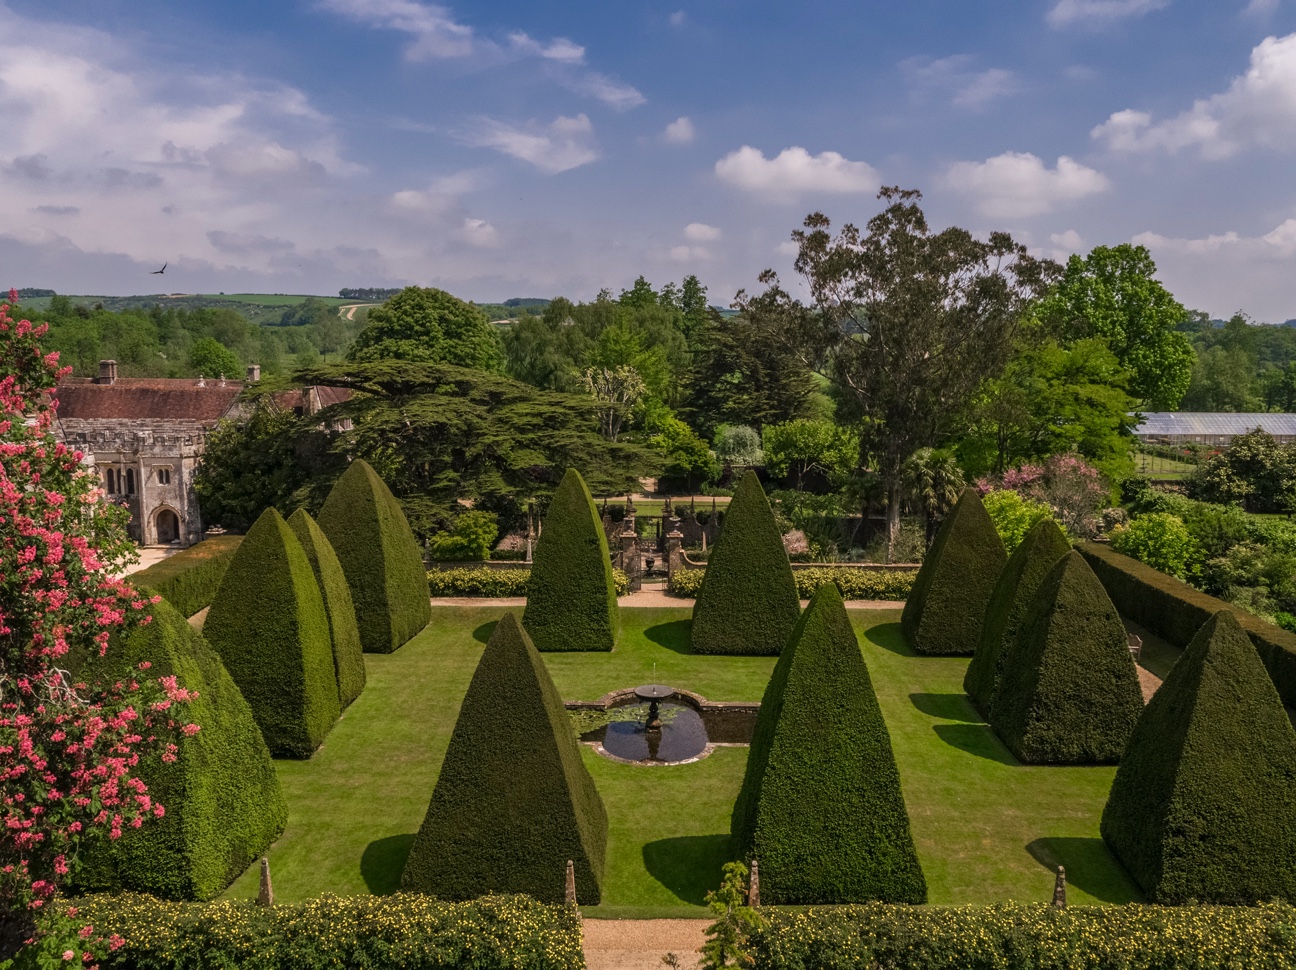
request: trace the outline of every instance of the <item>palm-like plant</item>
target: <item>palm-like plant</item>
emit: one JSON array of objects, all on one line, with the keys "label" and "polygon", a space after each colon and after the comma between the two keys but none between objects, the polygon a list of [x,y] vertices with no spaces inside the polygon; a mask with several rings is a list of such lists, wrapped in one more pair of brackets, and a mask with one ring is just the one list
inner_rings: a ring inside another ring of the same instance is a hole
[{"label": "palm-like plant", "polygon": [[909,497],[921,510],[924,521],[927,547],[931,546],[937,524],[957,501],[966,484],[961,468],[951,453],[927,447],[918,450],[907,459],[904,468],[904,478]]}]

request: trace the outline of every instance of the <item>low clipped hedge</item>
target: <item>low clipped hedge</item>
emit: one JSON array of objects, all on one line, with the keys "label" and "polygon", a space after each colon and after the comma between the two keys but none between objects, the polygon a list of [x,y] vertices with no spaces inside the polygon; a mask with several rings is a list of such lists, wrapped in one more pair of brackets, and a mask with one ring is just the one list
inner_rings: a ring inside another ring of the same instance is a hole
[{"label": "low clipped hedge", "polygon": [[[905,600],[911,591],[916,573],[851,567],[818,566],[804,569],[793,567],[793,576],[796,583],[799,599],[810,599],[818,588],[825,585],[835,585],[844,600],[878,600],[899,602]],[[677,570],[670,580],[669,595],[685,598],[695,597],[700,588],[705,570]]]},{"label": "low clipped hedge", "polygon": [[1139,561],[1115,552],[1106,544],[1086,542],[1077,547],[1096,574],[1121,614],[1177,647],[1185,648],[1209,618],[1221,609],[1231,611],[1249,636],[1286,706],[1296,708],[1296,635],[1198,590]]},{"label": "low clipped hedge", "polygon": [[97,896],[77,900],[78,916],[93,924],[97,933],[122,936],[124,944],[100,962],[104,970],[383,970],[467,970],[584,970],[580,915],[573,907],[542,904],[525,896],[495,896],[464,903],[441,902],[420,893],[385,896],[320,896],[301,903],[258,908],[249,901],[219,901],[201,904],[169,903],[141,895]]},{"label": "low clipped hedge", "polygon": [[226,571],[244,537],[236,535],[222,535],[208,538],[128,577],[128,581],[137,588],[149,588],[162,596],[187,618],[212,604]]},{"label": "low clipped hedge", "polygon": [[1296,909],[1283,903],[1250,907],[1164,907],[1134,904],[1118,906],[1054,908],[1048,905],[1011,903],[989,907],[910,907],[873,904],[796,912],[760,910],[766,922],[750,937],[749,950],[761,970],[1090,970],[1276,970],[1296,964]]},{"label": "low clipped hedge", "polygon": [[[430,597],[526,597],[531,573],[530,569],[492,569],[488,567],[466,567],[460,568],[427,571],[427,577]],[[623,571],[614,568],[613,575],[617,596],[629,594],[629,579]]]}]

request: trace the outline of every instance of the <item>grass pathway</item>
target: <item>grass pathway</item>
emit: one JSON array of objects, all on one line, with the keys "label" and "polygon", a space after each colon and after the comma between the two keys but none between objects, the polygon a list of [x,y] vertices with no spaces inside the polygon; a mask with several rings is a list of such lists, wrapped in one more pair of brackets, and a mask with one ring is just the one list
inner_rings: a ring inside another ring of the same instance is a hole
[{"label": "grass pathway", "polygon": [[[851,613],[892,738],[932,903],[950,904],[1049,899],[1055,865],[1066,865],[1074,903],[1126,901],[1138,893],[1098,837],[1098,821],[1115,768],[1040,768],[1019,766],[968,704],[961,687],[966,658],[915,658],[905,646],[894,611]],[[436,606],[429,627],[393,655],[366,655],[368,685],[312,760],[276,762],[290,806],[289,828],[269,852],[277,897],[289,901],[320,894],[395,891],[406,853],[425,811],[463,696],[484,643],[503,608]],[[722,748],[696,764],[651,768],[623,765],[600,758],[587,748],[583,754],[609,810],[610,827],[604,904],[586,915],[629,918],[698,917],[706,890],[718,884],[720,867],[727,860],[729,815],[745,770],[746,748]],[[564,699],[593,699],[610,690],[654,680],[693,690],[713,700],[760,700],[775,658],[701,657],[688,653],[689,609],[672,607],[622,611],[622,637],[612,654],[545,654],[545,660]],[[231,897],[255,896],[257,874],[254,866],[228,890]]]}]

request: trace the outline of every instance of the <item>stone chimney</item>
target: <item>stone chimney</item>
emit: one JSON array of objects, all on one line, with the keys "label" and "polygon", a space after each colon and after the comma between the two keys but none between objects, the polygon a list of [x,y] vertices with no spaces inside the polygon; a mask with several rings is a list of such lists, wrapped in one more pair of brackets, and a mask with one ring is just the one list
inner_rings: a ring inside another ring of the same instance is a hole
[{"label": "stone chimney", "polygon": [[114,384],[117,378],[117,362],[114,360],[101,360],[99,363],[99,370],[98,377],[94,379],[94,383],[104,385],[110,385]]},{"label": "stone chimney", "polygon": [[246,379],[248,383],[254,383],[259,381],[260,377],[260,366],[256,364],[252,364],[247,366]]}]

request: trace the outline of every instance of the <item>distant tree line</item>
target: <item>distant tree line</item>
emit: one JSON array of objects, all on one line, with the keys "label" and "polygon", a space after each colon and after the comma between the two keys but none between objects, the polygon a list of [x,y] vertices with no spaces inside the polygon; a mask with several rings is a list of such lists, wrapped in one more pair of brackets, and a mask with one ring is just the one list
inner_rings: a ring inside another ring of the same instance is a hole
[{"label": "distant tree line", "polygon": [[385,300],[400,292],[400,288],[374,288],[344,288],[339,291],[339,296],[346,299],[381,300]]}]

